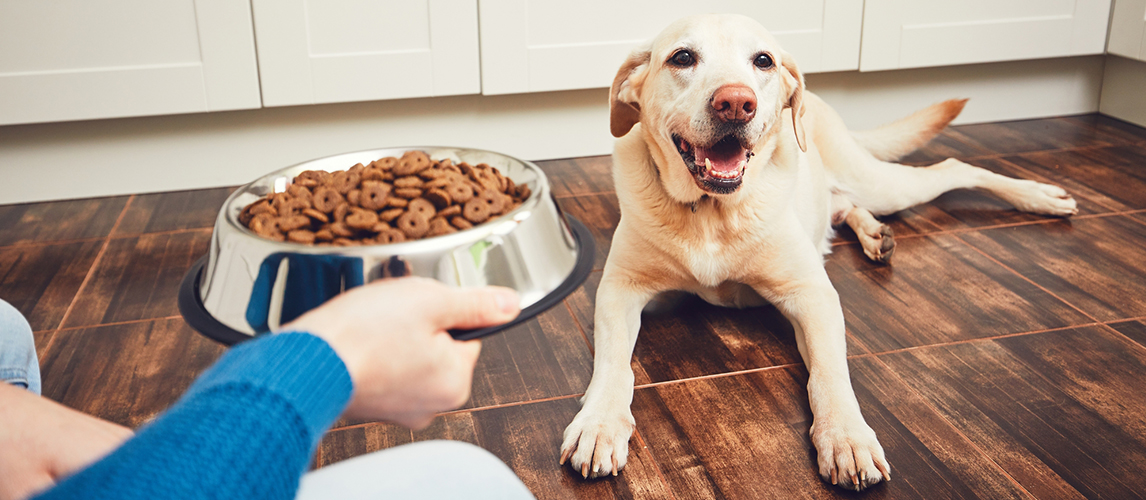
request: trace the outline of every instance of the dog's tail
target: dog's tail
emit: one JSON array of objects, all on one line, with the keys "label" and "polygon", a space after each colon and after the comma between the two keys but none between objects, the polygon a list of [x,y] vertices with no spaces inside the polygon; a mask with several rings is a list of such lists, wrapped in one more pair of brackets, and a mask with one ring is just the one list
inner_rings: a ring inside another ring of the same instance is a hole
[{"label": "dog's tail", "polygon": [[968,99],[952,99],[935,104],[920,110],[904,118],[871,130],[852,132],[854,138],[858,144],[879,160],[892,162],[914,151],[931,140],[962,111]]}]

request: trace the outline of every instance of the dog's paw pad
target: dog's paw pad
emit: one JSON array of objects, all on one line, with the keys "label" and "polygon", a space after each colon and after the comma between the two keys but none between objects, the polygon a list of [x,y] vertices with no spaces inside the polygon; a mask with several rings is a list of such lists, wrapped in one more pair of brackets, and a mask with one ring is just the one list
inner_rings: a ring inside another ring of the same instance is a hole
[{"label": "dog's paw pad", "polygon": [[880,224],[877,231],[874,231],[869,234],[865,232],[857,233],[865,254],[871,260],[885,264],[889,263],[894,252],[896,246],[893,233],[891,228],[885,224]]}]

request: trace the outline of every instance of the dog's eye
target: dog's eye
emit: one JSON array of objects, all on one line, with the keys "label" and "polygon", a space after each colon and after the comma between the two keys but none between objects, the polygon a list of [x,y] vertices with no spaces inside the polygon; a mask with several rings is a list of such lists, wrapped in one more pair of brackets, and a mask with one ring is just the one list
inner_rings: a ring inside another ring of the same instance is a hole
[{"label": "dog's eye", "polygon": [[755,66],[761,69],[766,69],[772,67],[774,63],[772,58],[769,54],[762,53],[757,55],[753,62]]},{"label": "dog's eye", "polygon": [[694,56],[691,51],[682,49],[674,53],[669,60],[670,63],[679,67],[688,67],[694,65],[696,61]]}]

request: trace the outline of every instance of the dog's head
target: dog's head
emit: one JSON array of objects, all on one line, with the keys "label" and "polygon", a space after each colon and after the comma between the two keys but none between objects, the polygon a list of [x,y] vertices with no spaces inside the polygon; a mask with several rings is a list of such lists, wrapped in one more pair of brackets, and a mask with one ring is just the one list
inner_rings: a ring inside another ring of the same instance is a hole
[{"label": "dog's head", "polygon": [[791,56],[784,52],[770,34],[756,20],[740,15],[698,15],[682,19],[669,26],[646,47],[633,52],[618,71],[610,91],[611,132],[616,137],[622,137],[640,122],[660,171],[661,180],[672,197],[682,202],[694,201],[704,195],[725,195],[735,192],[742,183],[751,158],[779,128],[782,109],[791,108],[796,139],[800,148],[807,150],[801,121],[803,78]]}]

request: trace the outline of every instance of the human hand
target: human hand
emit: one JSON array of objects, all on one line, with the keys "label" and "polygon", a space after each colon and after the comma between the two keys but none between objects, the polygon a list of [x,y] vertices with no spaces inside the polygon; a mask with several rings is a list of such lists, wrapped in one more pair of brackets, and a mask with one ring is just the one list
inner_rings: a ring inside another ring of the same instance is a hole
[{"label": "human hand", "polygon": [[350,416],[388,420],[415,429],[426,427],[436,413],[460,407],[469,397],[474,368],[480,351],[479,341],[458,342],[448,334],[447,329],[470,329],[505,323],[520,313],[518,296],[513,290],[498,287],[452,288],[433,280],[420,278],[402,278],[377,281],[348,291],[284,326],[282,331],[306,331],[326,340],[345,363],[354,385],[354,392],[346,411]]},{"label": "human hand", "polygon": [[54,486],[58,481],[88,466],[117,448],[134,434],[130,429],[77,411],[13,386],[0,382],[0,500],[21,499]]}]

